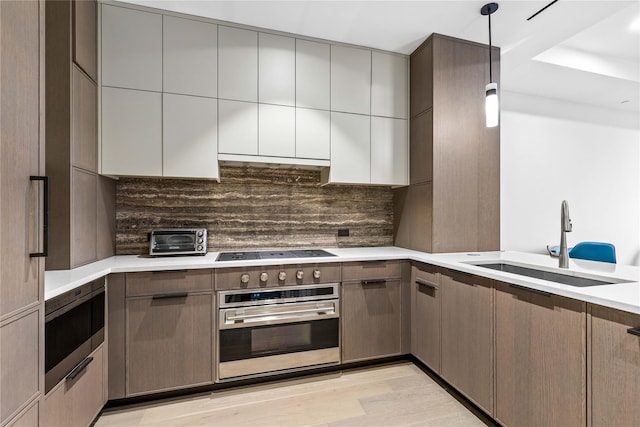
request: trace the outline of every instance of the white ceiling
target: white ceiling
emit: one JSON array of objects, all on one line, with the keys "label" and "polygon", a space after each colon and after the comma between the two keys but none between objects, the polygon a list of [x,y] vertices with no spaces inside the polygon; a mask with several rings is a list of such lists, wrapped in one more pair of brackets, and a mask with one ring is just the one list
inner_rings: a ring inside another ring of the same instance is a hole
[{"label": "white ceiling", "polygon": [[[640,1],[612,1],[560,0],[531,20],[525,20],[551,1],[499,0],[499,9],[492,17],[493,44],[501,47],[501,84],[503,90],[553,98],[636,113],[640,112],[640,29],[630,30],[634,20],[640,19]],[[488,21],[479,11],[487,1],[313,1],[292,0],[286,1],[125,0],[126,2],[225,21],[396,52],[409,54],[433,32],[488,44]]]}]

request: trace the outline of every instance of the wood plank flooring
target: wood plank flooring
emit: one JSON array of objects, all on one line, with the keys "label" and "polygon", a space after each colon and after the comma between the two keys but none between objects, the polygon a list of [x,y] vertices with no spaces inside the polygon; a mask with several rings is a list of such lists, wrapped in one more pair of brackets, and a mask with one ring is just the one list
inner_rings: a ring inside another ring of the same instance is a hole
[{"label": "wood plank flooring", "polygon": [[124,408],[115,408],[104,412],[96,422],[96,427],[109,426],[275,426],[281,427],[288,426],[447,426],[484,426],[485,424],[416,366],[408,361],[393,364],[371,367],[325,375],[220,391],[176,400],[164,401]]}]

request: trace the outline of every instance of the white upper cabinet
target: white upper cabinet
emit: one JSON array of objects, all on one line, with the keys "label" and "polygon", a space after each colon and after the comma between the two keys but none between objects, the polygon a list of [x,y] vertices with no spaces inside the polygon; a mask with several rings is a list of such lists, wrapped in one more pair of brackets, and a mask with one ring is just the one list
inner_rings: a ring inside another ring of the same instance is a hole
[{"label": "white upper cabinet", "polygon": [[310,109],[296,108],[296,157],[301,158],[330,160],[330,148],[331,120],[329,111]]},{"label": "white upper cabinet", "polygon": [[259,93],[258,102],[263,103],[274,104],[291,106],[295,106],[295,92],[296,88],[295,83],[296,72],[295,47],[295,39],[288,37],[259,33],[258,48],[259,79],[258,83]]},{"label": "white upper cabinet", "polygon": [[371,184],[375,184],[399,186],[408,185],[408,166],[409,162],[408,153],[407,120],[372,116],[371,119]]},{"label": "white upper cabinet", "polygon": [[371,111],[371,51],[363,49],[339,46],[331,46],[331,111],[347,112],[370,115]]},{"label": "white upper cabinet", "polygon": [[217,97],[217,25],[203,22],[163,15],[162,47],[163,73],[163,92],[212,97]]},{"label": "white upper cabinet", "polygon": [[363,184],[370,183],[370,156],[371,142],[370,116],[364,115],[331,112],[331,164],[329,176],[329,181],[333,183],[344,183]]},{"label": "white upper cabinet", "polygon": [[291,107],[265,104],[259,104],[259,130],[258,137],[259,147],[258,154],[261,156],[286,157],[296,157],[295,147],[296,143],[295,138],[295,108]]},{"label": "white upper cabinet", "polygon": [[251,155],[258,156],[258,104],[247,102],[219,100],[218,109],[219,107],[219,153],[230,154]]},{"label": "white upper cabinet", "polygon": [[331,75],[330,58],[330,45],[321,43],[297,39],[296,42],[296,58],[295,71],[296,93],[296,107],[321,109],[326,110],[330,110],[330,79]]},{"label": "white upper cabinet", "polygon": [[105,175],[113,175],[162,176],[162,94],[156,92],[102,87],[102,155],[101,160],[102,166],[101,173]]},{"label": "white upper cabinet", "polygon": [[219,179],[217,155],[218,151],[217,140],[217,100],[203,97],[168,94],[163,94],[163,124],[162,153],[163,177],[186,177],[210,179]]},{"label": "white upper cabinet", "polygon": [[371,115],[406,119],[407,115],[408,71],[407,72],[408,62],[406,57],[396,55],[377,52],[372,52],[372,68],[371,99]]},{"label": "white upper cabinet", "polygon": [[103,86],[108,86],[155,91],[161,92],[162,88],[162,15],[102,4],[102,36],[101,41],[102,63],[102,71],[101,78]]},{"label": "white upper cabinet", "polygon": [[218,59],[219,63],[218,74],[218,98],[241,101],[257,102],[258,96],[258,32],[224,26],[219,26],[218,41]]}]

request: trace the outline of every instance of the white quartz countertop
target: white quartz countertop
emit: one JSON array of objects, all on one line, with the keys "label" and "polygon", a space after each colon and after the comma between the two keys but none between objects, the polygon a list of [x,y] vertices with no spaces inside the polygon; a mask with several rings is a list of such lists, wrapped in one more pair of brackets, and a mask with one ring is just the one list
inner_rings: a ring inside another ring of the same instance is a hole
[{"label": "white quartz countertop", "polygon": [[[219,252],[210,252],[203,256],[193,256],[154,258],[134,255],[116,256],[71,270],[47,271],[45,275],[45,301],[90,281],[112,273],[166,270],[262,266],[281,265],[296,265],[320,263],[383,260],[410,260],[427,263],[559,295],[630,312],[640,314],[640,267],[571,259],[569,269],[558,269],[558,259],[543,255],[509,251],[495,252],[431,254],[395,247],[370,247],[366,248],[323,248],[336,256],[332,257],[234,261],[215,262]],[[542,269],[552,272],[623,283],[585,287],[577,287],[485,268],[472,264],[504,261],[522,266]]]}]

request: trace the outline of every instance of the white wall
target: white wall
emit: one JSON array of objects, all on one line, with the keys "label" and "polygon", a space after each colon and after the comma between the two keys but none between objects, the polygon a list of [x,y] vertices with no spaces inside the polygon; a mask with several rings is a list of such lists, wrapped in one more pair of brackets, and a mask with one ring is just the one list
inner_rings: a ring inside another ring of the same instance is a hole
[{"label": "white wall", "polygon": [[613,243],[616,247],[618,263],[640,265],[640,115],[502,91],[501,138],[501,249],[543,253],[547,244],[560,244],[560,206],[563,199],[568,201],[574,232],[567,234],[569,247],[581,241],[601,241]]}]

